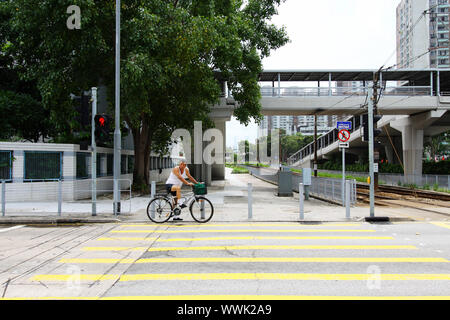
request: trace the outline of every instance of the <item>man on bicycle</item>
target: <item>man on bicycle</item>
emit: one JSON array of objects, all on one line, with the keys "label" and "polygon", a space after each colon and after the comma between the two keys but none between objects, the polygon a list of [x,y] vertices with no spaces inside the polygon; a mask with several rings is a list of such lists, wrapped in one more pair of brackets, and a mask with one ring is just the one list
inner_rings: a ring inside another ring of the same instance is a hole
[{"label": "man on bicycle", "polygon": [[[182,160],[179,165],[174,168],[171,172],[169,177],[166,182],[166,189],[168,193],[170,192],[174,197],[175,195],[173,206],[176,207],[181,197],[181,188],[183,184],[190,185],[188,186],[193,186],[193,183],[187,181],[186,178],[198,185],[198,182],[190,174],[189,170],[186,165],[186,161]],[[185,208],[186,206],[184,203],[180,205],[180,209]],[[183,220],[180,218],[175,218],[172,220]]]}]

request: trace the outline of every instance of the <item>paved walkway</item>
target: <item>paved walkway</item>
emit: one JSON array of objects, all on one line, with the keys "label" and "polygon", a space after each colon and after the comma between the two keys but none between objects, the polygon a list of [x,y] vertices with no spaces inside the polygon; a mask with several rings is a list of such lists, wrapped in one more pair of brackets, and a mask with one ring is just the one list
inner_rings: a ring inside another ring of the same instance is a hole
[{"label": "paved walkway", "polygon": [[[231,174],[231,169],[226,168],[226,180],[213,182],[212,186],[208,188],[208,197],[214,205],[215,211],[212,222],[225,222],[248,221],[248,207],[247,186],[251,182],[253,186],[253,217],[250,221],[283,221],[288,222],[299,221],[299,203],[298,194],[294,193],[294,197],[276,197],[278,187],[247,174]],[[57,203],[51,202],[27,203],[7,203],[5,217],[0,217],[0,223],[19,223],[44,222],[48,223],[65,222],[115,222],[124,221],[149,222],[146,211],[150,196],[135,197],[131,201],[122,201],[122,207],[123,213],[115,218],[112,213],[112,203],[110,199],[99,200],[97,206],[98,215],[92,218],[91,211],[92,206],[89,200],[63,203],[62,208],[63,212],[60,218],[57,214]],[[305,202],[305,221],[346,221],[344,207],[314,199]],[[376,207],[375,216],[385,216],[397,220],[438,221],[450,221],[449,216],[442,215],[406,208],[396,208]],[[360,221],[369,215],[369,209],[367,205],[358,206],[351,208],[351,221]],[[185,209],[182,218],[186,221],[193,221],[189,214],[189,210]]]}]

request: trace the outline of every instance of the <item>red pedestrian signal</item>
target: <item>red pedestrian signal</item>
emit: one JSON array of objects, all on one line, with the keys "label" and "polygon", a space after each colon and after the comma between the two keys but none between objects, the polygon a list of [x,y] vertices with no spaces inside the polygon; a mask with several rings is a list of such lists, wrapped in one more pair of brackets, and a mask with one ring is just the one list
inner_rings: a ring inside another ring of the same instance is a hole
[{"label": "red pedestrian signal", "polygon": [[110,117],[107,115],[96,115],[94,119],[95,127],[95,135],[96,143],[99,144],[103,144],[109,141],[110,139]]}]

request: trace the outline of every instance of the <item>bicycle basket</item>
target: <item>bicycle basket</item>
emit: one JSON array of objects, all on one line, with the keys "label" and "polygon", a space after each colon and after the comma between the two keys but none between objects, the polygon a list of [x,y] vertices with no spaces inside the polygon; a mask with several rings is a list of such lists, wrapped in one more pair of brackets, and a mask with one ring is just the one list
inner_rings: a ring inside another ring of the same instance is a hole
[{"label": "bicycle basket", "polygon": [[207,193],[207,188],[206,184],[195,184],[194,187],[194,194],[197,195],[206,195]]}]

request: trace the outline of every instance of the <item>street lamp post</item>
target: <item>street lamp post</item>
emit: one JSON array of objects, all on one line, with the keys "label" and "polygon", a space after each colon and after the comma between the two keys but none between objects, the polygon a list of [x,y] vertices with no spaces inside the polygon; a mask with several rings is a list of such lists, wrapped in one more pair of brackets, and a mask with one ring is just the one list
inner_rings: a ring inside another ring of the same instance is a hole
[{"label": "street lamp post", "polygon": [[121,142],[120,119],[120,16],[121,2],[120,0],[116,0],[116,44],[115,48],[116,52],[115,71],[115,119],[114,142],[114,202],[113,207],[114,211],[114,215],[120,215],[120,194],[119,185],[121,161]]}]

